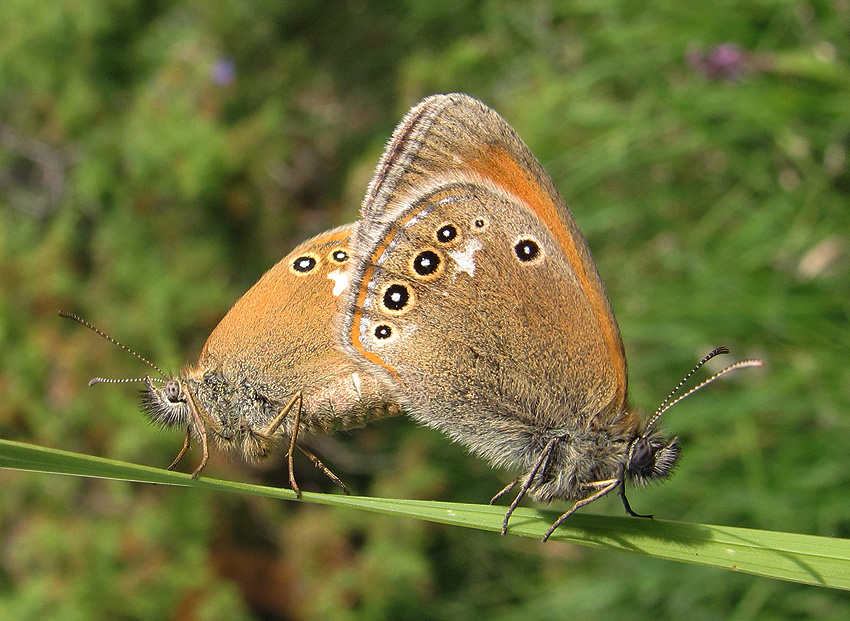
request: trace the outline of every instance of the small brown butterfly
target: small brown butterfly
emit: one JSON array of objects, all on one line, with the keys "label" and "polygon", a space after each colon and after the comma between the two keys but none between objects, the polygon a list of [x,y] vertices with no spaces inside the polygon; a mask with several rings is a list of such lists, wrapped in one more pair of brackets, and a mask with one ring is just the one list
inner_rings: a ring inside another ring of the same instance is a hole
[{"label": "small brown butterfly", "polygon": [[[174,468],[187,451],[192,437],[200,442],[204,456],[192,476],[200,474],[208,459],[208,439],[251,460],[263,459],[282,438],[289,442],[289,473],[291,488],[300,494],[293,472],[292,457],[297,447],[344,490],[346,486],[297,440],[305,435],[324,434],[362,426],[375,419],[400,414],[400,408],[388,399],[378,381],[354,367],[338,350],[331,330],[338,297],[348,284],[349,243],[353,225],[342,226],[317,236],[299,245],[270,270],[234,305],[208,338],[196,366],[186,367],[175,377],[168,376],[146,360],[162,378],[145,377],[140,380],[109,380],[97,377],[89,383],[144,381],[143,408],[152,421],[167,427],[187,428],[184,446],[169,469]],[[83,323],[111,341],[115,341],[72,314],[59,313]]]}]

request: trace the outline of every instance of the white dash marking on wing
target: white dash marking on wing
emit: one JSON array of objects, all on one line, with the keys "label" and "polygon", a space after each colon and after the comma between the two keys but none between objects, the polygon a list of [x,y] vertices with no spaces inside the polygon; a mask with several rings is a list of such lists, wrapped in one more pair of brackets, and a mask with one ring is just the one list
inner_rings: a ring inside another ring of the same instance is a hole
[{"label": "white dash marking on wing", "polygon": [[469,276],[474,277],[475,267],[474,253],[482,248],[481,242],[477,239],[471,239],[466,243],[462,249],[452,251],[448,251],[449,256],[456,262],[458,271],[467,273]]},{"label": "white dash marking on wing", "polygon": [[326,276],[334,282],[334,286],[332,292],[333,296],[338,296],[347,288],[349,281],[349,277],[346,272],[339,270],[335,270],[331,272]]}]

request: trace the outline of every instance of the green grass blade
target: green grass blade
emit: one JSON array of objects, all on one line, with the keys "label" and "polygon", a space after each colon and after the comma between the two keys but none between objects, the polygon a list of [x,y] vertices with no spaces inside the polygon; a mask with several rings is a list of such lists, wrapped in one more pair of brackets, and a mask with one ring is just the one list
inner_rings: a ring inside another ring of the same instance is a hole
[{"label": "green grass blade", "polygon": [[[798,534],[667,521],[591,515],[584,513],[572,516],[550,539],[584,545],[613,549],[802,583],[850,590],[850,540]],[[192,479],[186,474],[5,440],[0,440],[0,468],[190,487],[294,500],[296,495],[290,490],[206,478]],[[302,501],[329,505],[355,507],[364,510],[498,532],[504,515],[505,507],[415,500],[387,499],[311,493],[304,492]],[[511,522],[510,534],[540,538],[558,514],[552,511],[520,508],[515,512]]]}]

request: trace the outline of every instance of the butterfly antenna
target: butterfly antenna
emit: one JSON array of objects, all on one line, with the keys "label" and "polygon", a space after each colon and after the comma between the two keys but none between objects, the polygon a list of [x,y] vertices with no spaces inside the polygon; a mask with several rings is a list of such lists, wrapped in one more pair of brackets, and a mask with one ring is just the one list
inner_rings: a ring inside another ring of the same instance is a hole
[{"label": "butterfly antenna", "polygon": [[[156,370],[163,378],[167,377],[160,368],[133,350],[114,339],[77,315],[64,311],[59,311],[59,316],[76,321],[110,342],[126,351]],[[88,385],[91,386],[98,383],[124,383],[145,381],[147,378],[123,379],[111,379],[96,377],[89,381]]]},{"label": "butterfly antenna", "polygon": [[671,401],[691,376],[710,360],[719,355],[729,353],[729,349],[725,347],[720,347],[715,349],[703,358],[679,383],[659,406],[649,421],[646,427],[645,435],[651,431],[660,417],[668,410],[679,402],[725,375],[732,372],[743,368],[762,367],[764,363],[759,359],[749,359],[736,362],[716,373],[688,391]]},{"label": "butterfly antenna", "polygon": [[729,349],[725,347],[719,347],[713,350],[695,365],[676,386],[658,407],[652,418],[652,422],[665,410],[668,403],[683,386],[699,369],[716,356],[729,353]]}]

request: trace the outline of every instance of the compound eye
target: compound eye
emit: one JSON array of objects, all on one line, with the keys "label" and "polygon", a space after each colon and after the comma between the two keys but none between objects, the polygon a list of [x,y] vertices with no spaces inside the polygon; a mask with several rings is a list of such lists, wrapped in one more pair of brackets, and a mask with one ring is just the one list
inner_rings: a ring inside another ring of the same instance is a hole
[{"label": "compound eye", "polygon": [[165,384],[164,388],[164,392],[166,397],[170,402],[175,403],[181,401],[181,391],[179,382],[175,380],[170,380]]},{"label": "compound eye", "polygon": [[640,438],[635,441],[631,459],[631,467],[636,470],[643,470],[652,464],[653,456],[653,449],[649,441],[644,438]]}]

